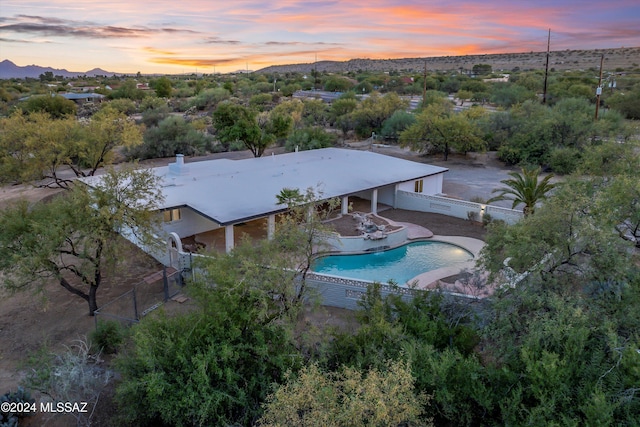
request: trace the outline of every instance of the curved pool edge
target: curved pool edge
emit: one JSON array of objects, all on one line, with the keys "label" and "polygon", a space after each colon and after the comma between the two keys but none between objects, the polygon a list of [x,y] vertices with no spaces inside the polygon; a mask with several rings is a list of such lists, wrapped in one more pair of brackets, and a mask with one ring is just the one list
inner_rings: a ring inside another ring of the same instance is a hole
[{"label": "curved pool edge", "polygon": [[[461,262],[451,266],[444,267],[419,274],[406,282],[398,285],[403,287],[426,290],[432,290],[435,283],[444,278],[458,274],[465,270],[472,271],[476,269],[476,262],[479,258],[480,252],[485,245],[484,241],[475,238],[460,236],[433,235],[431,238],[419,238],[407,240],[401,244],[384,249],[385,250],[391,250],[411,243],[423,241],[439,242],[451,244],[467,251],[472,254],[473,259],[465,262]],[[327,251],[314,254],[314,258],[332,255],[353,255],[366,254],[367,251],[348,252],[334,251]],[[343,278],[342,276],[332,275],[324,273],[313,272],[313,274],[335,278]],[[362,282],[363,283],[373,283],[375,282],[362,279],[348,279]]]},{"label": "curved pool edge", "polygon": [[406,283],[411,284],[415,283],[415,289],[430,289],[434,283],[444,278],[458,274],[466,269],[468,271],[476,269],[476,262],[479,258],[481,250],[485,246],[485,242],[481,240],[469,237],[459,236],[452,236],[434,235],[432,238],[424,240],[444,242],[458,246],[472,253],[474,259],[451,266],[445,267],[419,274]]}]

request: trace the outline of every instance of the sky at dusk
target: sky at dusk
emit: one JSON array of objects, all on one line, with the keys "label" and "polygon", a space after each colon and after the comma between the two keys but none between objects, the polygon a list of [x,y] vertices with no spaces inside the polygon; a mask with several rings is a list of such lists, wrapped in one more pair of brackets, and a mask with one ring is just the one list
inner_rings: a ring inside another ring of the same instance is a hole
[{"label": "sky at dusk", "polygon": [[21,66],[33,64],[84,72],[97,67],[113,72],[130,73],[199,73],[228,72],[248,68],[254,71],[269,65],[360,58],[376,59],[544,51],[547,45],[547,30],[551,29],[551,50],[640,47],[640,0],[593,1],[589,0],[347,0],[343,1],[261,0],[153,0],[123,0],[103,1],[81,0],[0,0],[0,60],[8,59]]}]

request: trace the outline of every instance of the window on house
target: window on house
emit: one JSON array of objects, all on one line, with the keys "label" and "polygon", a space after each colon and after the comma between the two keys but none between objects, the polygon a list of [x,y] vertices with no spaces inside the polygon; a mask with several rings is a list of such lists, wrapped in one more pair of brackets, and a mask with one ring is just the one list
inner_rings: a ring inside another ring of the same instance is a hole
[{"label": "window on house", "polygon": [[414,182],[414,191],[417,193],[422,193],[423,191],[423,180],[418,180]]},{"label": "window on house", "polygon": [[181,219],[181,213],[180,209],[169,209],[171,210],[166,210],[163,212],[164,218],[164,222],[172,222],[177,221]]}]

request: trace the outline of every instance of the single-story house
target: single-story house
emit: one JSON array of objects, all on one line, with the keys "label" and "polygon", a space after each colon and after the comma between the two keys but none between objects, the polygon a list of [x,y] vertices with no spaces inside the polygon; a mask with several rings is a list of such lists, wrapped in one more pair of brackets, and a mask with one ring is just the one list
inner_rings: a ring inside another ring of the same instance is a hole
[{"label": "single-story house", "polygon": [[175,162],[163,167],[153,168],[154,173],[161,177],[164,200],[161,208],[163,233],[182,239],[201,236],[216,231],[216,239],[224,239],[224,248],[229,252],[234,246],[234,230],[253,221],[266,222],[267,238],[275,232],[276,215],[287,211],[287,206],[277,202],[277,195],[285,188],[297,188],[303,192],[311,188],[324,199],[340,198],[341,202],[341,212],[345,215],[348,211],[350,197],[358,197],[370,201],[370,211],[376,214],[379,203],[395,207],[397,191],[407,191],[430,195],[442,194],[443,175],[449,169],[388,156],[372,152],[334,148],[327,148],[239,160],[223,159],[185,163],[183,155],[177,155]]},{"label": "single-story house", "polygon": [[221,159],[185,164],[182,156],[178,155],[175,163],[154,169],[155,173],[162,177],[164,201],[164,232],[173,232],[182,238],[225,227],[225,247],[228,252],[234,247],[234,225],[266,218],[268,234],[272,234],[275,229],[275,216],[287,210],[285,205],[278,204],[276,196],[284,188],[313,189],[325,199],[341,198],[341,213],[347,213],[350,196],[357,196],[371,201],[371,212],[376,213],[378,202],[394,206],[396,191],[402,190],[434,195],[442,192],[444,168],[405,160],[371,152],[333,148],[327,148],[240,160]]}]

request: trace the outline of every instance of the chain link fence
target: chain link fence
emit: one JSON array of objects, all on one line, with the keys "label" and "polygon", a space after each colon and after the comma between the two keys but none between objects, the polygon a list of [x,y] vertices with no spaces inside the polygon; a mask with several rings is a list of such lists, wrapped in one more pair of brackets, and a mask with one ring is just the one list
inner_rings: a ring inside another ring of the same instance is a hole
[{"label": "chain link fence", "polygon": [[95,325],[97,329],[101,322],[114,321],[126,327],[139,322],[141,318],[158,308],[163,304],[180,293],[184,285],[181,271],[165,266],[161,271],[151,274],[135,285],[132,289],[103,305],[95,313]]}]

